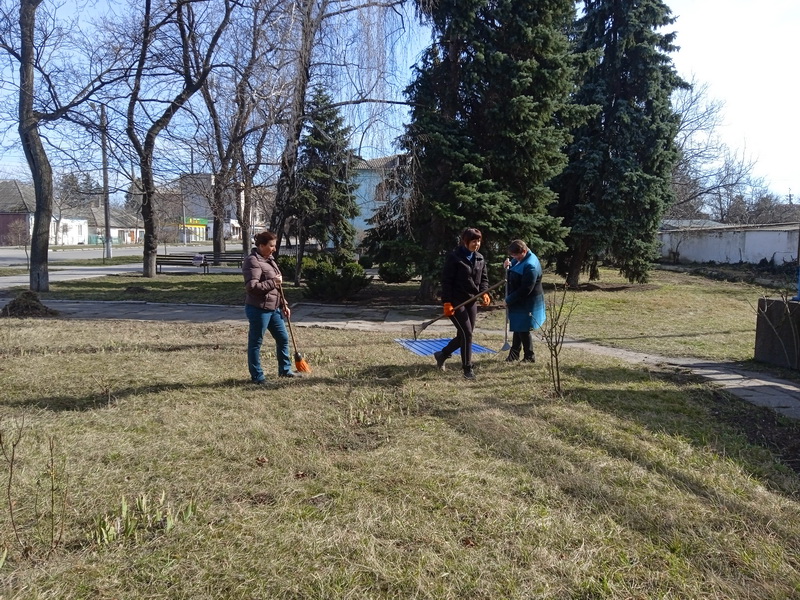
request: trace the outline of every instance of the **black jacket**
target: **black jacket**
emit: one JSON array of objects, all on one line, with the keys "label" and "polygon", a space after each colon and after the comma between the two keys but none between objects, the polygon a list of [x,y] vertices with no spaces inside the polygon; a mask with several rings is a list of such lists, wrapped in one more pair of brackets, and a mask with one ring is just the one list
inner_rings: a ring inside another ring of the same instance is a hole
[{"label": "black jacket", "polygon": [[465,247],[460,246],[454,250],[448,253],[445,259],[441,283],[442,287],[442,303],[450,303],[455,306],[488,289],[488,275],[484,258],[479,252],[475,252],[471,261],[467,259],[469,252]]}]

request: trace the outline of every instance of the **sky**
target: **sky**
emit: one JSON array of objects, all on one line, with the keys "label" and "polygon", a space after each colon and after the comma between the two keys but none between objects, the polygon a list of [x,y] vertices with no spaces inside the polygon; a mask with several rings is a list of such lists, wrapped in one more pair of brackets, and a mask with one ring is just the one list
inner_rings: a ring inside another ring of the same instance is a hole
[{"label": "sky", "polygon": [[728,148],[756,162],[753,175],[763,178],[768,189],[784,201],[791,191],[795,202],[800,195],[800,77],[797,70],[798,49],[796,38],[800,25],[800,2],[794,0],[664,0],[677,20],[669,29],[677,32],[676,44],[681,50],[671,55],[676,69],[683,78],[707,84],[709,99],[723,101],[722,118],[723,124],[718,133]]},{"label": "sky", "polygon": [[[790,191],[795,199],[800,197],[800,110],[800,77],[795,70],[799,52],[794,39],[800,29],[800,0],[664,0],[678,20],[666,30],[676,30],[679,51],[671,55],[677,71],[686,79],[707,85],[709,99],[723,102],[722,116],[723,124],[718,133],[726,145],[733,151],[756,163],[753,175],[762,178],[770,191],[785,200]],[[6,154],[0,160],[7,165],[15,159],[24,164],[23,158]]]}]

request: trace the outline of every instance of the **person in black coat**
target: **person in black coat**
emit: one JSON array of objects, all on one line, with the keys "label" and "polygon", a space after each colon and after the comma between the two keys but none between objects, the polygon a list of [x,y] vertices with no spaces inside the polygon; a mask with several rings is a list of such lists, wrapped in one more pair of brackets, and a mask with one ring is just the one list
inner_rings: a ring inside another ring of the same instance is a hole
[{"label": "person in black coat", "polygon": [[487,306],[491,300],[487,292],[489,286],[486,264],[484,258],[479,252],[482,236],[481,232],[475,228],[467,228],[462,232],[460,245],[446,255],[441,281],[444,316],[448,316],[456,328],[456,336],[447,343],[442,350],[434,353],[437,368],[444,371],[444,363],[456,349],[460,350],[464,379],[475,380],[472,361],[472,342],[474,326],[477,318],[477,306],[476,300],[454,310],[454,307],[483,292],[482,303]]}]

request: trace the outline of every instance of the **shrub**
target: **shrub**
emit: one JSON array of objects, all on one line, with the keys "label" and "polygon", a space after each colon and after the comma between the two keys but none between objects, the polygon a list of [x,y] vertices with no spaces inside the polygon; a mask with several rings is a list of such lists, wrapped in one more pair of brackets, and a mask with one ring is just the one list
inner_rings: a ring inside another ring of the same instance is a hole
[{"label": "shrub", "polygon": [[339,273],[334,266],[326,262],[320,262],[305,273],[306,287],[305,295],[310,298],[326,301],[338,301],[348,299],[369,285],[371,278],[365,274],[364,269],[356,262],[346,263]]},{"label": "shrub", "polygon": [[336,267],[341,268],[345,267],[348,263],[354,263],[354,257],[352,252],[348,250],[340,248],[336,248],[327,252],[332,262]]},{"label": "shrub", "polygon": [[410,280],[414,274],[414,268],[410,265],[405,265],[393,262],[383,262],[379,267],[378,272],[381,279],[387,283],[404,283]]},{"label": "shrub", "polygon": [[291,255],[280,255],[275,259],[283,275],[288,278],[293,276],[295,271],[296,265],[296,257]]},{"label": "shrub", "polygon": [[[292,255],[286,255],[284,256],[278,256],[276,260],[283,275],[286,279],[294,278],[297,261],[296,257]],[[317,260],[312,256],[304,256],[301,262],[301,267],[300,276],[304,277],[306,272],[317,264]]]},{"label": "shrub", "polygon": [[359,257],[358,262],[359,265],[366,269],[371,268],[374,262],[373,257],[369,255],[364,254]]}]

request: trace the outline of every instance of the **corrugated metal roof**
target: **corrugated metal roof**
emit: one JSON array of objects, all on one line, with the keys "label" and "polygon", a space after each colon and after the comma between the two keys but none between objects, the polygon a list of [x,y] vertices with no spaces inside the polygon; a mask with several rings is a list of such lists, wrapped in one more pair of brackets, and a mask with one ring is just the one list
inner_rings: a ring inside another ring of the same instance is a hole
[{"label": "corrugated metal roof", "polygon": [[662,234],[687,231],[696,232],[709,232],[718,233],[726,231],[796,231],[800,227],[800,223],[794,222],[789,223],[753,224],[718,224],[708,227],[702,226],[667,228],[662,228],[660,232]]},{"label": "corrugated metal roof", "polygon": [[393,155],[366,160],[360,160],[355,163],[354,168],[361,170],[386,170],[396,168],[401,156],[400,154]]},{"label": "corrugated metal roof", "polygon": [[32,185],[22,183],[16,180],[0,180],[0,212],[15,213],[34,213],[36,208],[34,190]]},{"label": "corrugated metal roof", "polygon": [[[434,352],[441,350],[451,340],[444,338],[439,339],[420,339],[416,340],[410,339],[395,339],[395,341],[415,354],[422,356],[432,356]],[[478,344],[472,343],[472,349],[473,353],[496,353],[495,351]],[[456,350],[454,354],[460,354],[460,350]]]}]

